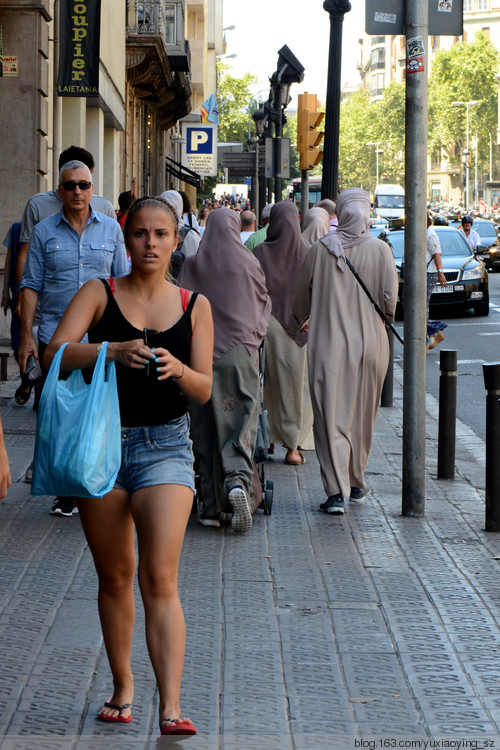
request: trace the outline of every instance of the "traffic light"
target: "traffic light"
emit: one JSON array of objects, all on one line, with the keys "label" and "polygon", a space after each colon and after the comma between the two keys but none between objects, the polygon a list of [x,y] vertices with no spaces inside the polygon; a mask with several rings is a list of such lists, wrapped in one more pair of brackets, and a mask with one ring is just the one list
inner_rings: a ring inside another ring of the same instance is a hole
[{"label": "traffic light", "polygon": [[324,117],[324,113],[319,111],[320,105],[316,95],[305,93],[298,96],[297,131],[297,146],[300,156],[300,170],[308,170],[319,163],[323,155],[323,151],[318,148],[319,147],[324,134],[317,129]]}]

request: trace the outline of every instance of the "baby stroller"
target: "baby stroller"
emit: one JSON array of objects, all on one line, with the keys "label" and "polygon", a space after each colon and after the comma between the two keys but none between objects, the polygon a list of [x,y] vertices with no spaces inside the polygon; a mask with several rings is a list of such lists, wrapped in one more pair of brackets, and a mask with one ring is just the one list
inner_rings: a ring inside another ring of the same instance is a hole
[{"label": "baby stroller", "polygon": [[267,412],[264,407],[265,354],[265,341],[263,341],[259,348],[259,379],[260,383],[259,390],[259,421],[255,453],[253,454],[262,493],[262,501],[258,508],[263,510],[265,515],[271,515],[274,489],[274,480],[265,480],[265,473],[264,462],[269,458],[268,453],[268,449],[270,442],[270,436]]}]

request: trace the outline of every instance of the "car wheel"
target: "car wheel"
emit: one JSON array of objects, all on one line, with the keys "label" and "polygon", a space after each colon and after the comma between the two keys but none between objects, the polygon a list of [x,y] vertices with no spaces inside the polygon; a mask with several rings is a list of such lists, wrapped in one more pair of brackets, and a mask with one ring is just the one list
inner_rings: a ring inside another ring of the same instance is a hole
[{"label": "car wheel", "polygon": [[474,305],[474,312],[476,316],[489,316],[489,297],[485,297],[487,298]]}]

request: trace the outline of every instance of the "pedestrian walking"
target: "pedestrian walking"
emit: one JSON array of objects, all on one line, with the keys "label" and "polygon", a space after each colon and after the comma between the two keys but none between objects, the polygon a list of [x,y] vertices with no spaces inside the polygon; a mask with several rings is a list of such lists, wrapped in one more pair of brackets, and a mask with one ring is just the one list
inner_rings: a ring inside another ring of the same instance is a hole
[{"label": "pedestrian walking", "polygon": [[312,450],[314,446],[312,431],[313,416],[307,377],[307,333],[293,330],[289,326],[295,289],[303,263],[308,253],[308,247],[302,238],[297,207],[290,201],[281,201],[272,208],[266,240],[255,248],[254,254],[264,270],[267,288],[272,301],[272,313],[267,334],[265,347],[266,371],[264,394],[264,405],[268,412],[271,445],[281,441],[287,449],[285,463],[292,465],[302,465],[306,460],[300,449]]},{"label": "pedestrian walking", "polygon": [[318,206],[316,206],[307,211],[304,218],[304,230],[302,233],[302,237],[308,248],[309,249],[315,241],[324,237],[330,230],[330,219],[329,215],[325,209]]},{"label": "pedestrian walking", "polygon": [[443,332],[448,324],[442,321],[429,320],[429,311],[430,299],[434,289],[438,283],[442,286],[447,286],[447,281],[443,269],[441,254],[441,248],[438,236],[432,226],[433,220],[431,215],[428,211],[427,218],[427,287],[426,308],[427,330],[427,352],[439,344],[445,338]]},{"label": "pedestrian walking", "polygon": [[[59,188],[62,199],[62,209],[35,225],[21,284],[21,336],[18,358],[21,373],[25,372],[28,358],[31,354],[36,361],[42,360],[46,348],[68,304],[76,293],[89,279],[112,275],[119,276],[128,273],[128,265],[122,232],[116,220],[96,212],[90,203],[93,193],[92,175],[89,168],[82,162],[75,160],[62,165],[59,177]],[[55,515],[71,516],[75,507],[74,498],[56,498],[50,512]],[[39,313],[38,344],[33,339],[33,321],[38,306]]]},{"label": "pedestrian walking", "polygon": [[[47,349],[45,362],[48,366],[60,346],[67,341],[61,367],[70,370],[93,366],[104,341],[109,341],[106,359],[115,361],[122,428],[122,464],[113,490],[102,498],[78,500],[80,516],[99,579],[99,614],[115,689],[97,717],[103,721],[128,723],[132,720],[133,680],[130,661],[134,618],[135,530],[138,542],[138,576],[146,617],[146,639],[159,693],[161,735],[191,735],[197,732],[191,721],[180,713],[180,691],[185,649],[185,625],[177,587],[178,564],[185,531],[193,503],[194,474],[187,408],[189,399],[202,405],[210,397],[213,333],[210,306],[203,296],[182,291],[165,278],[178,235],[178,217],[173,208],[160,198],[142,198],[129,209],[124,235],[131,260],[131,274],[108,282],[102,279],[88,282],[74,298],[62,318]],[[88,331],[89,343],[79,343]]]},{"label": "pedestrian walking", "polygon": [[232,530],[241,534],[252,527],[252,513],[262,501],[262,492],[254,461],[258,424],[260,392],[258,349],[267,331],[271,304],[266,290],[264,273],[258,261],[240,242],[240,218],[236,212],[222,208],[210,213],[197,255],[186,259],[179,280],[180,284],[206,295],[211,303],[214,323],[213,383],[211,399],[206,405],[193,404],[191,432],[199,475],[200,521],[205,526],[220,526],[220,513],[226,510],[232,514]]},{"label": "pedestrian walking", "polygon": [[339,194],[337,205],[338,229],[313,244],[304,264],[297,287],[293,309],[293,320],[298,331],[309,319],[308,366],[314,418],[315,445],[327,500],[319,506],[325,513],[344,514],[344,497],[361,503],[369,492],[364,474],[370,451],[373,430],[389,359],[389,346],[385,327],[358,281],[347,265],[348,259],[386,316],[393,317],[397,298],[397,277],[393,256],[387,244],[372,237],[369,232],[370,218],[370,201],[367,192],[357,188],[350,188]]}]

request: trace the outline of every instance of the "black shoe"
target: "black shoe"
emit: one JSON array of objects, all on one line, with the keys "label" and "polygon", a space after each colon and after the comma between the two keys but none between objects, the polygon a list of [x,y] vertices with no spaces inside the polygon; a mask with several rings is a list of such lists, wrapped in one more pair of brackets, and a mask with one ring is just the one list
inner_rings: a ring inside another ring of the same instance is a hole
[{"label": "black shoe", "polygon": [[366,487],[362,489],[353,487],[351,488],[350,501],[360,504],[364,502],[365,497],[370,494],[371,490],[367,485]]},{"label": "black shoe", "polygon": [[51,509],[50,514],[55,515],[59,515],[68,517],[72,516],[75,509],[75,503],[73,497],[63,497],[61,498],[57,497]]},{"label": "black shoe", "polygon": [[344,499],[341,494],[337,494],[328,498],[325,502],[320,505],[320,511],[330,514],[344,514],[345,511],[344,506]]}]

